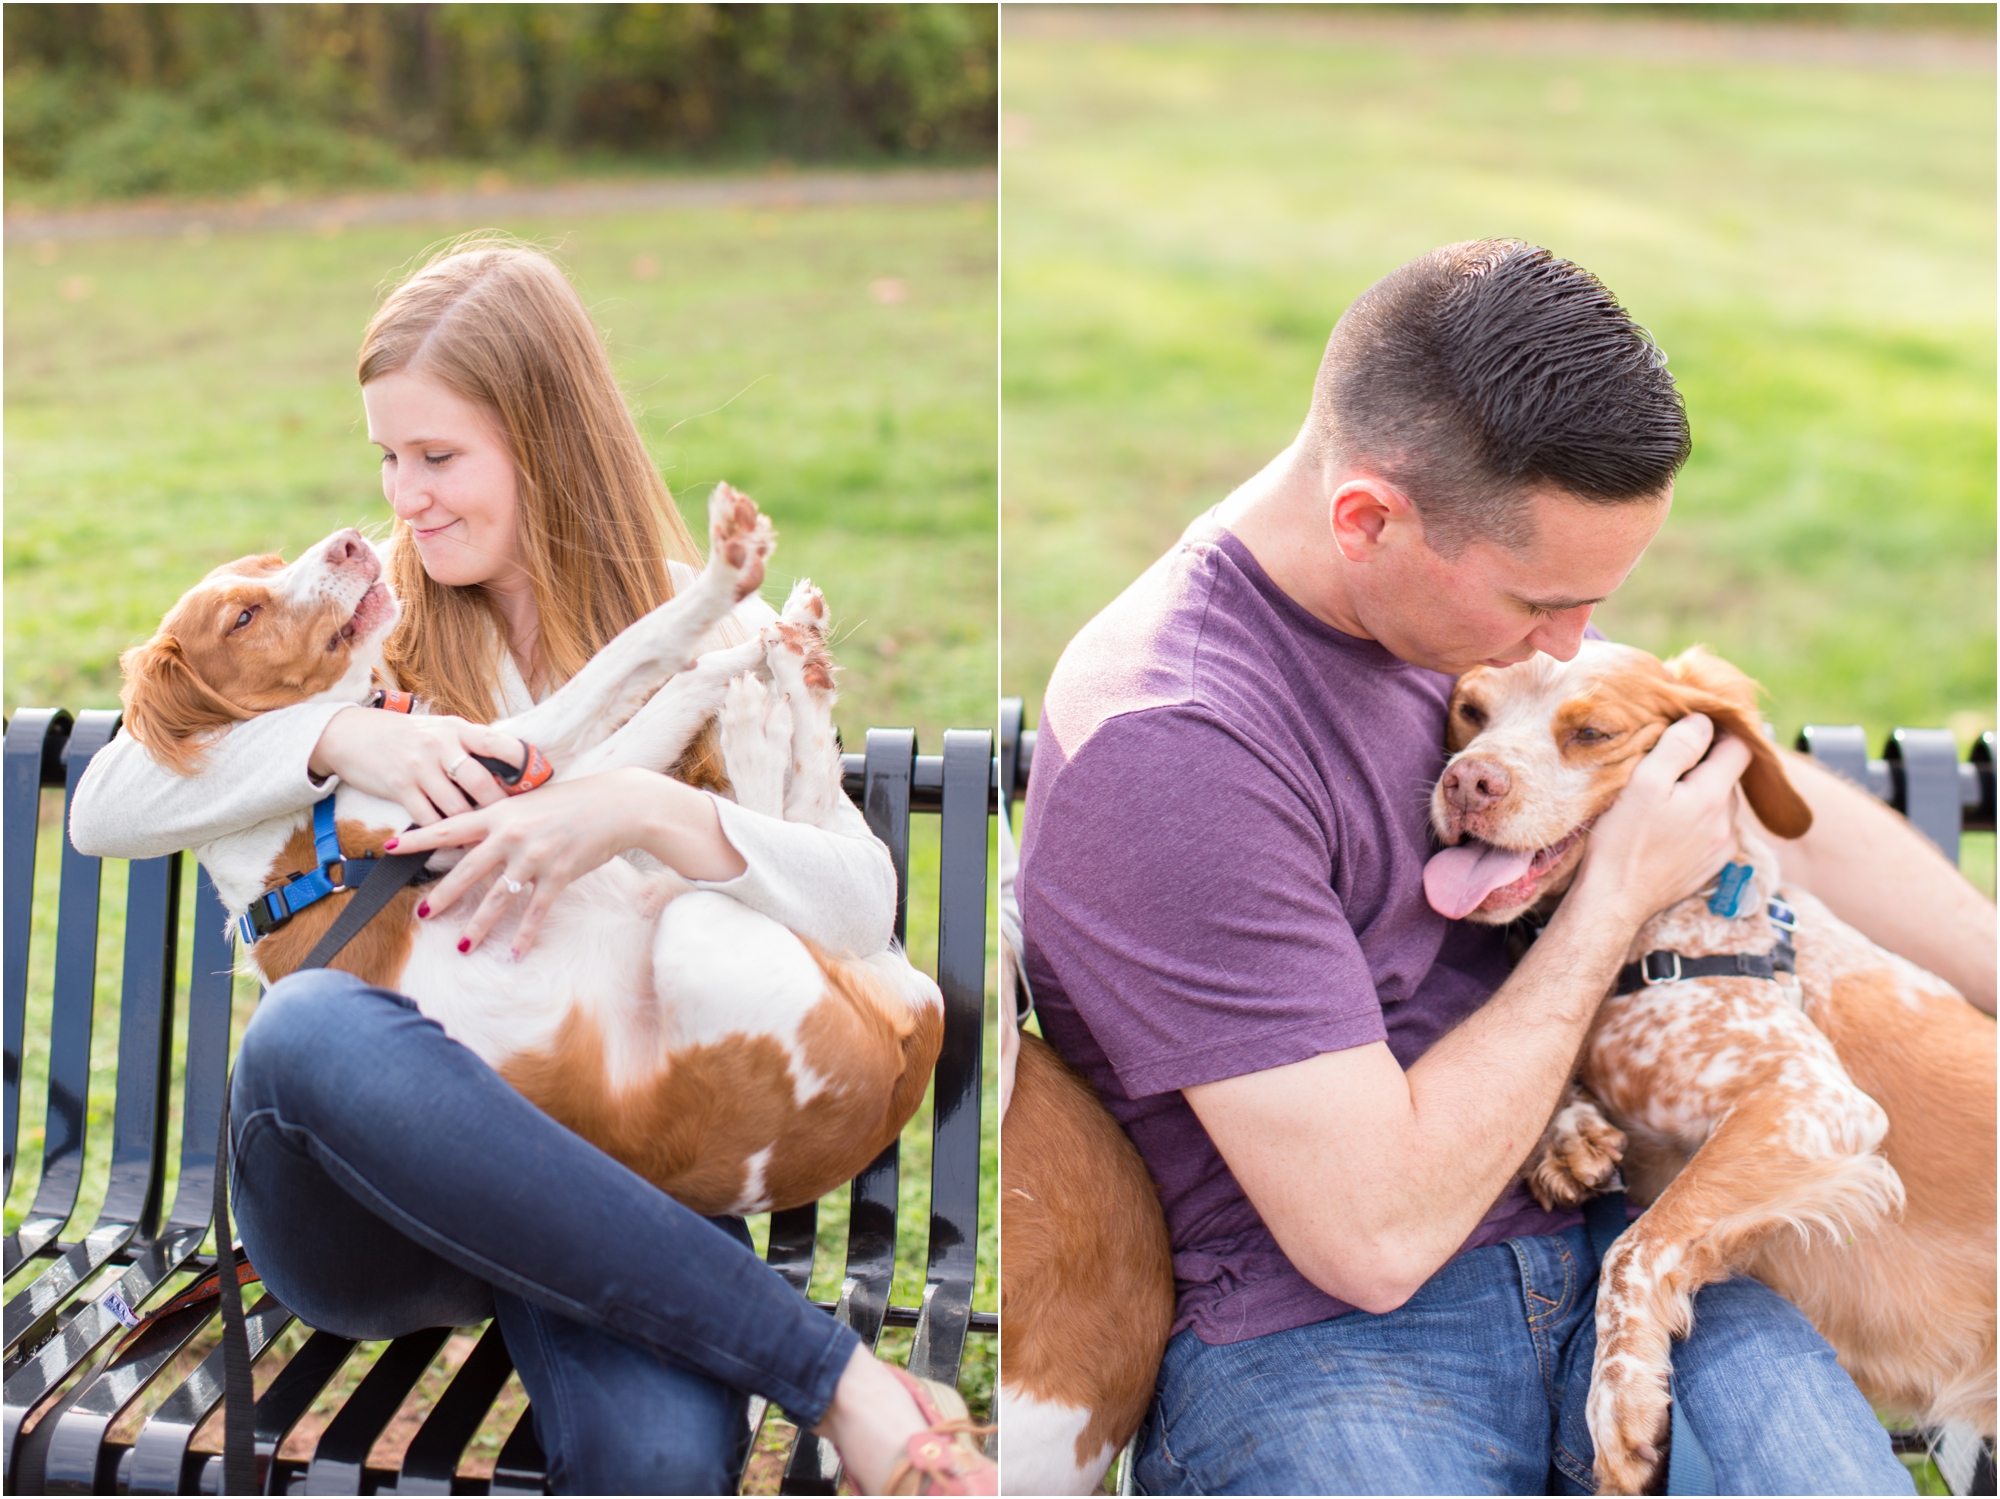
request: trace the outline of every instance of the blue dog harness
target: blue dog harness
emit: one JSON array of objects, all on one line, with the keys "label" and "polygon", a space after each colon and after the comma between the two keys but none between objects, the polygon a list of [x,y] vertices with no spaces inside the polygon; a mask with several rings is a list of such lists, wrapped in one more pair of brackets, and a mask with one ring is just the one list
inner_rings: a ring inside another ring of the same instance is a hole
[{"label": "blue dog harness", "polygon": [[239,921],[239,932],[247,948],[285,924],[294,915],[325,898],[359,886],[381,861],[375,858],[345,859],[341,853],[334,815],[335,797],[331,794],[314,804],[312,812],[316,867],[308,872],[295,875],[285,884],[254,899]]}]

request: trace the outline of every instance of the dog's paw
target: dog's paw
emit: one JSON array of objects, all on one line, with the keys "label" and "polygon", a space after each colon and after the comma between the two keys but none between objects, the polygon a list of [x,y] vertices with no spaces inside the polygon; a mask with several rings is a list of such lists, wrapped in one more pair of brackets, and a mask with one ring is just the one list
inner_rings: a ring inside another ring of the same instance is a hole
[{"label": "dog's paw", "polygon": [[[768,668],[781,691],[802,693],[822,709],[831,705],[835,694],[835,665],[824,636],[824,604],[815,588],[810,596],[819,603],[820,615],[816,622],[798,622],[792,618],[790,601],[785,615],[765,630]],[[794,589],[793,602],[798,601],[799,589]]]},{"label": "dog's paw", "polygon": [[830,615],[822,591],[808,578],[801,578],[796,583],[780,612],[780,619],[787,623],[808,628],[824,637],[829,627]]},{"label": "dog's paw", "polygon": [[1627,1143],[1624,1135],[1604,1117],[1591,1094],[1575,1088],[1551,1120],[1524,1174],[1531,1192],[1544,1208],[1573,1207],[1601,1194],[1615,1182]]},{"label": "dog's paw", "polygon": [[1588,1421],[1594,1448],[1593,1469],[1600,1495],[1639,1495],[1657,1491],[1669,1443],[1671,1408],[1666,1378],[1615,1354],[1610,1360],[1599,1358],[1588,1400]]},{"label": "dog's paw", "polygon": [[738,805],[774,817],[783,817],[791,755],[792,728],[789,708],[781,693],[771,691],[756,676],[746,673],[730,680],[718,718],[718,739],[725,772]]},{"label": "dog's paw", "polygon": [[766,563],[775,545],[775,532],[750,497],[724,482],[717,484],[710,501],[711,568],[726,568],[733,576],[734,597],[740,601],[762,585]]},{"label": "dog's paw", "polygon": [[[1594,1469],[1600,1494],[1639,1494],[1657,1491],[1670,1439],[1671,1345],[1676,1328],[1675,1293],[1662,1281],[1661,1259],[1678,1264],[1679,1248],[1660,1244],[1634,1228],[1621,1235],[1606,1252],[1601,1265],[1595,1310],[1596,1344],[1585,1412],[1594,1450]],[[1681,1303],[1679,1332],[1685,1333],[1686,1304]]]}]

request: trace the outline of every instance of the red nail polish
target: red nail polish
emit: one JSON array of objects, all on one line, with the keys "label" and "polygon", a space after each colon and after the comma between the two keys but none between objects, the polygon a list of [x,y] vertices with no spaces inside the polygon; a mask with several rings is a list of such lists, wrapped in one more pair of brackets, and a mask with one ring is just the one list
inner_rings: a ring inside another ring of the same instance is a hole
[{"label": "red nail polish", "polygon": [[385,851],[397,848],[399,840],[395,838],[390,838],[384,842]]},{"label": "red nail polish", "polygon": [[417,907],[416,914],[418,918],[427,918],[430,914],[430,908],[427,902],[423,902]]},{"label": "red nail polish", "polygon": [[461,938],[457,945],[457,950],[462,954],[469,952],[471,945],[469,938]]}]

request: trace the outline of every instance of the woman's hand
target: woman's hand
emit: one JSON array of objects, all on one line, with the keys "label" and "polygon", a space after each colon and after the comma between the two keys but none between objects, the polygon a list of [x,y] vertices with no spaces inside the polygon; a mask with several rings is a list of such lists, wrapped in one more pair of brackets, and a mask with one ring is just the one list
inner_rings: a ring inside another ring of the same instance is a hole
[{"label": "woman's hand", "polygon": [[397,855],[459,846],[471,850],[438,884],[418,910],[419,918],[439,915],[489,876],[495,880],[465,928],[459,951],[477,948],[510,905],[524,895],[528,899],[511,947],[516,959],[530,949],[555,898],[568,884],[631,847],[644,849],[685,880],[722,881],[744,873],[745,861],[723,834],[714,803],[705,793],[657,773],[628,768],[561,782],[402,835],[388,846]]},{"label": "woman's hand", "polygon": [[505,790],[472,755],[480,754],[520,765],[524,752],[519,738],[449,715],[409,715],[357,707],[337,712],[328,722],[309,760],[309,771],[318,778],[335,775],[360,790],[401,804],[419,826],[505,800]]}]

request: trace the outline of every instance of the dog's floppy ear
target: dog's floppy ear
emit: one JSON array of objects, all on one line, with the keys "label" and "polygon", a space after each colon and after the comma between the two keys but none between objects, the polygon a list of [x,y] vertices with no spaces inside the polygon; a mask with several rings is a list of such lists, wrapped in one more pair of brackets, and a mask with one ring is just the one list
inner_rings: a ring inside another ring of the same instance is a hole
[{"label": "dog's floppy ear", "polygon": [[1765,734],[1757,704],[1758,684],[1734,666],[1696,645],[1664,664],[1685,712],[1701,712],[1743,741],[1753,757],[1741,781],[1743,791],[1762,824],[1778,837],[1790,839],[1802,836],[1811,826],[1813,818],[1809,806],[1790,783],[1775,746]]},{"label": "dog's floppy ear", "polygon": [[125,710],[121,726],[163,766],[179,774],[191,774],[199,768],[207,732],[252,716],[220,696],[203,681],[188,662],[177,638],[163,631],[144,644],[128,650],[119,658],[124,680],[120,695]]}]

